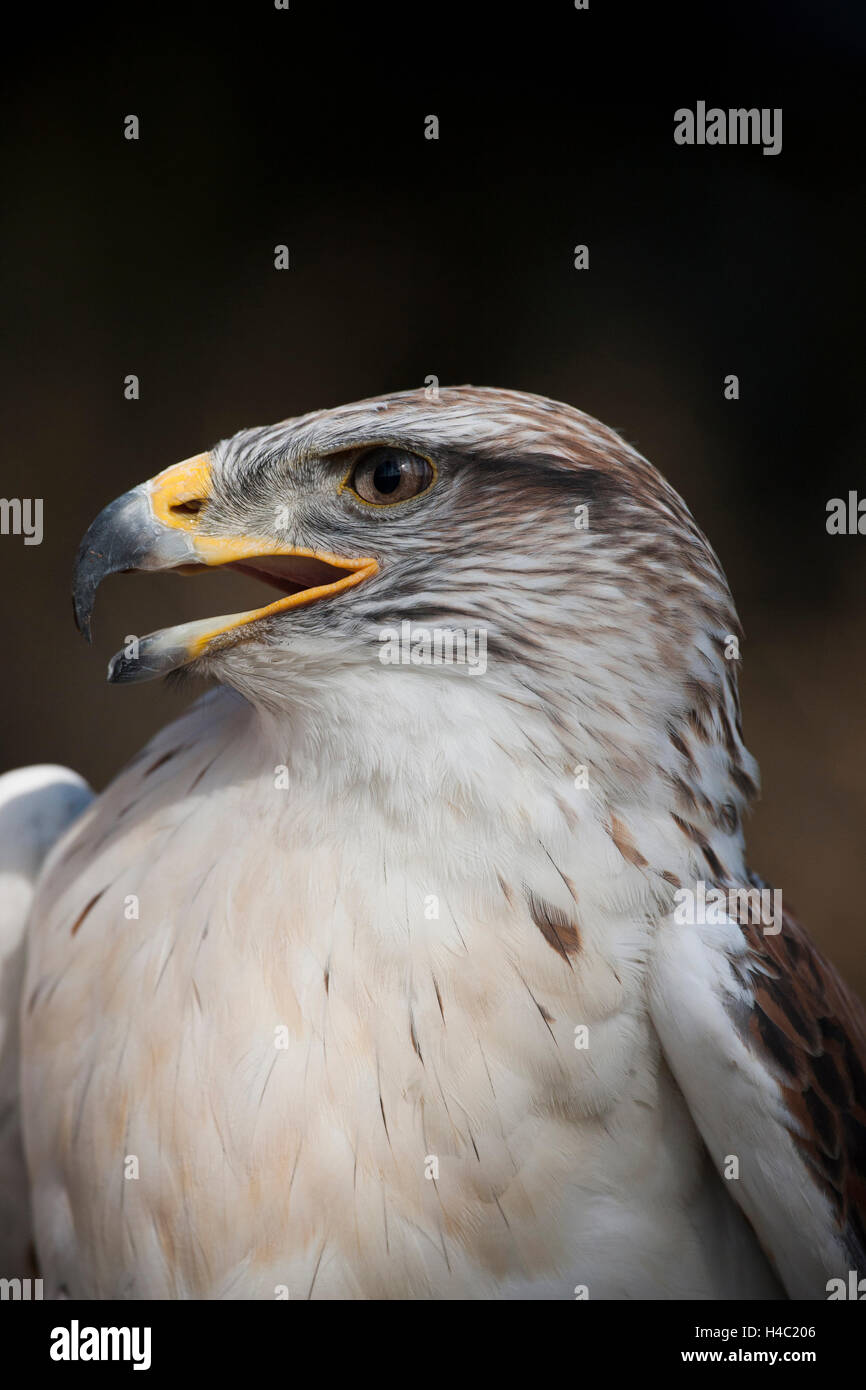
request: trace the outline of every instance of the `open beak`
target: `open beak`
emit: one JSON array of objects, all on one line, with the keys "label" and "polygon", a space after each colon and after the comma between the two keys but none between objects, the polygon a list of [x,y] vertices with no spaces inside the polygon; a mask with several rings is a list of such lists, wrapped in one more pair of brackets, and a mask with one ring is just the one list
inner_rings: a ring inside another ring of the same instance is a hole
[{"label": "open beak", "polygon": [[201,454],[175,465],[112,502],[98,515],[83,539],[76,562],[73,590],[74,615],[80,631],[90,640],[90,623],[97,587],[108,574],[133,570],[188,569],[200,566],[227,566],[265,581],[280,591],[283,596],[264,607],[164,629],[130,642],[109,664],[108,680],[119,683],[152,679],[202,656],[209,649],[233,645],[251,624],[289,609],[304,606],[355,586],[376,573],[379,564],[371,557],[351,558],[244,535],[219,537],[203,534],[198,516],[210,497],[210,455]]}]

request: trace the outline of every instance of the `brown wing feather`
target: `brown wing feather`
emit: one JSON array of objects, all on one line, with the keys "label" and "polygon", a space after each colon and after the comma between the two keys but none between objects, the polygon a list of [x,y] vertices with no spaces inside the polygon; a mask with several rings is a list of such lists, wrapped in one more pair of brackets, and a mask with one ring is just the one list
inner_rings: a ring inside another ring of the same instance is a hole
[{"label": "brown wing feather", "polygon": [[[780,933],[764,935],[759,924],[742,923],[752,953],[750,980],[755,1000],[747,1025],[758,1046],[771,1056],[785,1078],[781,1086],[794,1120],[790,1132],[832,1205],[854,1266],[866,1274],[866,1012],[830,963],[823,958],[797,920],[785,910]],[[756,887],[767,887],[755,874],[751,876]]]}]

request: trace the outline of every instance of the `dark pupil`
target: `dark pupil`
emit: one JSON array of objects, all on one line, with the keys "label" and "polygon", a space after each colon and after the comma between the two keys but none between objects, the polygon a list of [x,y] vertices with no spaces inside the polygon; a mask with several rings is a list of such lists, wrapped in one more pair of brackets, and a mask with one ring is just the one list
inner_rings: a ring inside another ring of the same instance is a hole
[{"label": "dark pupil", "polygon": [[377,491],[384,494],[392,493],[399,485],[402,475],[402,470],[399,462],[393,458],[389,458],[381,463],[375,468],[373,476],[373,484]]}]

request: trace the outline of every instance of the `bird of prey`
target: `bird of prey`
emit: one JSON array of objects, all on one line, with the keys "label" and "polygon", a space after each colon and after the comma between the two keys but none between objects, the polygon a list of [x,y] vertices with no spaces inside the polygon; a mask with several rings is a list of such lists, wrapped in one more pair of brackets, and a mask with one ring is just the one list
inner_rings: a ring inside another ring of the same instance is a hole
[{"label": "bird of prey", "polygon": [[[130,638],[108,670],[118,685],[180,671],[210,678],[213,686],[92,800],[72,774],[42,769],[0,782],[1,813],[13,831],[17,905],[2,930],[10,961],[26,931],[27,969],[20,987],[20,1066],[8,1064],[3,1175],[29,1188],[35,1250],[47,1295],[77,1298],[588,1299],[826,1299],[835,1282],[864,1275],[866,1024],[861,1007],[787,912],[756,920],[742,826],[758,777],[741,735],[736,615],[720,564],[677,492],[616,433],[572,407],[514,391],[465,387],[394,394],[243,431],[145,481],[105,508],[83,539],[74,587],[79,625],[87,631],[97,585],[126,570],[239,571],[270,586],[264,606]],[[725,910],[680,912],[687,898]]]}]

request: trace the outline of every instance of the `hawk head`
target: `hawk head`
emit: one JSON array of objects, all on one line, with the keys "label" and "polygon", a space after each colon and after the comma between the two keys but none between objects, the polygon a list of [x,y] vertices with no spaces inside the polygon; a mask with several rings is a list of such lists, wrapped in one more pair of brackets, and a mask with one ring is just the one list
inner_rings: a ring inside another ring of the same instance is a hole
[{"label": "hawk head", "polygon": [[[605,782],[641,788],[650,766],[687,787],[690,800],[708,794],[733,817],[754,789],[754,767],[741,744],[733,641],[739,626],[720,564],[680,498],[655,469],[610,429],[567,405],[513,391],[460,387],[389,395],[241,432],[141,484],[105,508],[84,537],[77,563],[74,610],[86,633],[99,581],[117,570],[221,567],[256,576],[275,591],[261,607],[157,631],[111,661],[110,681],[142,681],[185,666],[234,686],[254,704],[271,708],[319,700],[324,690],[366,691],[382,738],[395,711],[407,722],[433,716],[508,740],[533,740],[539,758],[594,766]],[[486,661],[469,663],[459,653],[478,650],[482,633]],[[437,650],[436,632],[453,634]]]}]

